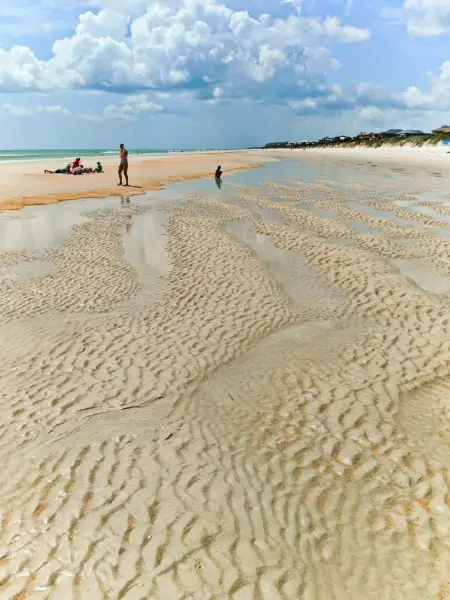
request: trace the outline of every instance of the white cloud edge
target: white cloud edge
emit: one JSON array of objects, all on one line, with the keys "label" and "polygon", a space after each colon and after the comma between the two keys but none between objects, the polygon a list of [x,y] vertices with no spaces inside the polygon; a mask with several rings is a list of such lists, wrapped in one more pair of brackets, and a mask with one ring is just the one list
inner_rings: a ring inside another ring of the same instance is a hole
[{"label": "white cloud edge", "polygon": [[382,17],[394,25],[404,25],[411,36],[418,37],[435,37],[443,35],[450,32],[450,4],[449,0],[403,0],[403,4],[399,7],[384,7],[382,11]]},{"label": "white cloud edge", "polygon": [[123,92],[127,90],[177,93],[184,89],[214,99],[213,90],[221,88],[223,94],[264,98],[269,88],[284,85],[286,91],[307,85],[338,64],[326,48],[329,40],[345,43],[366,41],[371,34],[368,30],[341,23],[337,17],[302,17],[294,1],[292,14],[283,19],[262,14],[257,18],[251,17],[248,12],[232,10],[217,0],[157,0],[148,7],[139,0],[131,0],[128,6],[109,0],[104,0],[98,13],[87,11],[79,16],[79,21],[73,36],[55,41],[52,56],[49,60],[39,60],[28,46],[15,46],[8,50],[0,49],[0,92],[28,91],[97,90]]},{"label": "white cloud edge", "polygon": [[154,114],[163,112],[163,107],[148,100],[146,95],[139,94],[125,97],[120,104],[108,104],[102,111],[97,114],[91,113],[75,113],[60,105],[39,106],[34,108],[29,108],[8,103],[2,105],[3,110],[14,116],[19,117],[33,116],[39,113],[48,113],[64,115],[82,119],[93,122],[98,122],[106,120],[126,120],[130,121],[137,120],[142,113],[149,113]]},{"label": "white cloud edge", "polygon": [[[374,106],[380,111],[390,108],[413,110],[450,109],[450,61],[443,63],[439,72],[430,75],[429,89],[424,91],[414,87],[395,93],[367,83],[345,90],[325,85],[325,73],[341,65],[327,50],[326,41],[331,39],[343,42],[362,42],[371,35],[368,30],[342,24],[337,17],[302,17],[300,1],[289,2],[294,12],[284,20],[265,14],[253,19],[246,11],[233,11],[216,0],[156,0],[148,10],[144,0],[132,0],[126,11],[118,0],[101,0],[92,4],[100,9],[97,14],[91,11],[83,13],[73,36],[55,42],[53,58],[46,61],[37,59],[29,48],[16,46],[9,51],[0,49],[0,89],[12,83],[22,91],[54,91],[84,89],[85,93],[98,94],[128,87],[138,90],[118,104],[109,103],[98,114],[72,112],[60,105],[41,106],[31,109],[6,103],[3,108],[14,116],[30,116],[37,113],[54,113],[92,121],[115,120],[136,120],[144,113],[155,115],[165,111],[159,100],[198,99],[214,104],[247,97],[258,102],[284,103],[300,114],[324,111],[361,109],[367,115]],[[404,0],[401,10],[384,11],[387,18],[407,19],[412,34],[418,35],[411,20],[416,14],[424,18],[421,35],[438,35],[450,22],[450,0]],[[145,83],[156,88],[152,98],[140,88]],[[203,5],[201,19],[195,11]],[[279,97],[274,96],[274,89],[280,90]],[[131,79],[126,79],[127,72],[131,72]],[[439,28],[433,20],[439,19]]]}]

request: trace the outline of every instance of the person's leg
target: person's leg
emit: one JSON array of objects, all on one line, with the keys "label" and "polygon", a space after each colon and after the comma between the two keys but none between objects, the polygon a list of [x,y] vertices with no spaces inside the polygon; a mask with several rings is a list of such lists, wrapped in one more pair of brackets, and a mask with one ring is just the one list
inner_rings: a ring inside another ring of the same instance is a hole
[{"label": "person's leg", "polygon": [[126,183],[124,184],[127,186],[129,185],[128,178],[128,164],[127,164],[123,166],[123,170],[125,178]]},{"label": "person's leg", "polygon": [[122,176],[123,166],[122,163],[119,167],[118,173],[119,177],[119,184],[117,185],[121,185],[123,184],[122,181]]}]

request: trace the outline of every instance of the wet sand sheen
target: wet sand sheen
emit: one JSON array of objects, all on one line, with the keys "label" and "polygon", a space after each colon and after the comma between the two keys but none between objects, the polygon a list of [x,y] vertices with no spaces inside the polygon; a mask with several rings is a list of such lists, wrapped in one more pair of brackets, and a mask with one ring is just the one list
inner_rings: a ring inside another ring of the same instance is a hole
[{"label": "wet sand sheen", "polygon": [[[245,175],[239,175],[240,185],[198,192],[187,184],[163,204],[152,196],[122,201],[115,199],[71,203],[2,216],[0,259],[0,456],[4,466],[0,479],[0,590],[2,599],[132,600],[193,598],[243,600],[352,600],[389,598],[415,600],[445,598],[449,595],[447,534],[450,524],[448,454],[450,431],[448,423],[449,369],[448,241],[424,226],[388,220],[375,236],[366,234],[380,216],[361,209],[356,222],[349,219],[348,206],[355,194],[348,171],[345,185],[328,185],[315,166],[324,193],[318,210],[314,210],[315,178],[301,186],[245,186]],[[412,194],[426,185],[420,175],[388,179],[380,168],[385,195]],[[363,206],[364,178],[367,167],[354,167]],[[280,165],[280,177],[295,176],[295,161]],[[328,164],[325,178],[334,176]]]}]

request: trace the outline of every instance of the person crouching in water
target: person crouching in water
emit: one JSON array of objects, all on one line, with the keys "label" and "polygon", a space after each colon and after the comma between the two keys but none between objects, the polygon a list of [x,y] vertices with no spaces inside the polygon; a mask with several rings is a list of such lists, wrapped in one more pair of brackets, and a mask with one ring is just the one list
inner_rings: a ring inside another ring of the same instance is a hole
[{"label": "person crouching in water", "polygon": [[222,183],[222,179],[221,179],[223,172],[221,166],[219,165],[216,170],[215,173],[215,181],[218,188],[221,189]]}]

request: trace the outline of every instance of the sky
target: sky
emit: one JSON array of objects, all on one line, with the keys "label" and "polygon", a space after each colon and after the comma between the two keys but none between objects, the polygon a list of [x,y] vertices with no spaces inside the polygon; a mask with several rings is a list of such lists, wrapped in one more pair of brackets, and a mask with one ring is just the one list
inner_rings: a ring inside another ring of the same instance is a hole
[{"label": "sky", "polygon": [[363,131],[378,131],[389,128],[432,129],[450,122],[450,0],[257,0],[8,0],[0,0],[0,145],[1,149],[116,148],[121,141],[131,148],[226,148],[258,146],[271,141],[313,140],[326,135],[353,135]]}]

